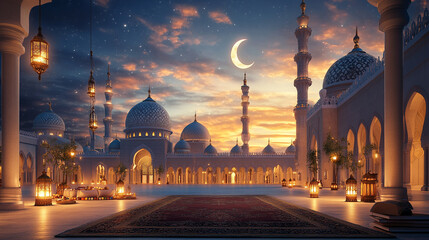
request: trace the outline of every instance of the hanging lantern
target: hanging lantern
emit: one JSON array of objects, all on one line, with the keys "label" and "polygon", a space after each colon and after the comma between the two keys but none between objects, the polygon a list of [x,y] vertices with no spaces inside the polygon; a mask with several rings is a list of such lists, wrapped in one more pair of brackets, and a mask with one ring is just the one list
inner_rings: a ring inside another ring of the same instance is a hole
[{"label": "hanging lantern", "polygon": [[346,202],[357,202],[357,182],[355,178],[354,178],[352,174],[351,174],[349,178],[346,181]]},{"label": "hanging lantern", "polygon": [[52,196],[51,187],[52,181],[48,175],[47,175],[45,170],[43,170],[42,175],[37,178],[36,181],[36,189],[35,206],[43,206],[52,205]]},{"label": "hanging lantern", "polygon": [[90,76],[88,82],[88,90],[87,95],[88,93],[89,97],[95,97],[95,80],[93,76],[93,72],[91,69]]},{"label": "hanging lantern", "polygon": [[125,193],[125,186],[124,182],[120,179],[116,184],[116,194],[120,196],[124,195]]},{"label": "hanging lantern", "polygon": [[318,198],[319,190],[318,182],[314,177],[313,179],[310,183],[310,198]]},{"label": "hanging lantern", "polygon": [[281,181],[282,187],[286,187],[287,186],[286,179],[284,179]]},{"label": "hanging lantern", "polygon": [[41,80],[41,74],[43,74],[47,69],[49,65],[49,44],[44,38],[41,32],[41,1],[39,0],[39,22],[38,35],[34,36],[30,43],[30,63],[35,72],[38,74],[38,79]]},{"label": "hanging lantern", "polygon": [[89,123],[89,128],[93,131],[95,131],[98,127],[97,118],[95,112],[95,110],[91,110],[90,114]]},{"label": "hanging lantern", "polygon": [[377,194],[376,186],[377,180],[377,174],[368,172],[367,173],[363,175],[361,182],[361,201],[364,202],[375,202],[375,201]]}]

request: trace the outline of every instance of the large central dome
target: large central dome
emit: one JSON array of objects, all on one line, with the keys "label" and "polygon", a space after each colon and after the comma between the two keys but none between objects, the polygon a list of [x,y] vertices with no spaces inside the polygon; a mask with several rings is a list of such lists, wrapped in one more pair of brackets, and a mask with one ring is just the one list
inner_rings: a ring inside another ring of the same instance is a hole
[{"label": "large central dome", "polygon": [[191,123],[186,126],[183,130],[181,134],[181,139],[185,140],[186,141],[209,141],[211,137],[210,136],[209,132],[206,127],[197,121],[195,116],[195,121]]},{"label": "large central dome", "polygon": [[35,131],[44,130],[49,130],[60,131],[64,132],[65,130],[65,124],[63,120],[60,116],[53,112],[53,111],[50,105],[48,112],[46,111],[37,115],[33,122],[33,128]]},{"label": "large central dome", "polygon": [[125,126],[126,124],[126,130],[139,129],[158,129],[162,130],[171,131],[170,118],[168,113],[162,106],[157,103],[151,98],[149,93],[149,96],[143,101],[134,106],[128,113],[126,119]]},{"label": "large central dome", "polygon": [[354,49],[345,56],[336,61],[329,69],[326,74],[323,83],[323,89],[336,89],[335,92],[340,91],[347,89],[349,85],[353,83],[354,80],[365,72],[367,68],[375,62],[376,58],[368,54],[359,47],[359,37],[356,31],[356,35],[354,38],[355,45]]}]

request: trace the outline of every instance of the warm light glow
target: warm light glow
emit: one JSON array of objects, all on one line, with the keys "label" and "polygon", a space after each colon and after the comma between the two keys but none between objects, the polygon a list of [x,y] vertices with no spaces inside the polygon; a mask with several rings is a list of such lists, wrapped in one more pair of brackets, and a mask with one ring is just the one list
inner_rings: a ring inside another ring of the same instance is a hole
[{"label": "warm light glow", "polygon": [[72,181],[71,184],[76,184],[76,182],[74,181]]},{"label": "warm light glow", "polygon": [[248,39],[242,39],[238,41],[233,45],[231,52],[231,59],[234,65],[239,68],[242,69],[246,69],[251,67],[254,63],[254,62],[250,64],[247,65],[242,63],[239,59],[238,56],[238,48],[242,42],[246,41]]},{"label": "warm light glow", "polygon": [[313,178],[313,179],[310,183],[310,198],[318,198],[319,189],[319,185],[318,181]]},{"label": "warm light glow", "polygon": [[39,28],[39,33],[31,40],[30,45],[30,63],[33,69],[39,76],[39,81],[41,78],[41,74],[43,74],[47,69],[49,65],[49,45],[44,39]]},{"label": "warm light glow", "polygon": [[333,161],[336,161],[337,160],[337,156],[335,154],[332,158]]},{"label": "warm light glow", "polygon": [[375,153],[375,157],[377,160],[378,156],[378,153]]},{"label": "warm light glow", "polygon": [[73,151],[70,152],[71,157],[74,157],[75,156],[75,152]]}]

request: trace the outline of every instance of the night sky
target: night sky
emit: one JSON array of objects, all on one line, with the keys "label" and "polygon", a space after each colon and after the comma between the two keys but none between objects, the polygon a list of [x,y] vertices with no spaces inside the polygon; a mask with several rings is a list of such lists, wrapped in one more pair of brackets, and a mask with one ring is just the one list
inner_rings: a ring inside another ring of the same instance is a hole
[{"label": "night sky", "polygon": [[[296,64],[292,59],[298,48],[294,32],[297,26],[296,19],[300,14],[300,0],[245,0],[239,1],[225,0],[207,1],[95,0],[93,10],[93,45],[97,94],[96,111],[100,124],[97,135],[104,135],[103,118],[104,88],[107,75],[107,63],[111,63],[111,77],[114,91],[113,102],[114,134],[122,138],[126,115],[132,106],[146,98],[149,84],[152,89],[152,97],[169,111],[172,122],[172,143],[176,143],[183,128],[193,120],[196,110],[198,121],[207,127],[212,137],[213,145],[220,151],[228,151],[240,137],[241,129],[241,88],[244,71],[235,67],[230,60],[230,49],[237,40],[244,38],[249,39],[240,46],[239,57],[245,63],[256,62],[247,72],[250,89],[250,151],[259,151],[266,145],[269,137],[276,151],[284,151],[295,136],[295,122],[293,111],[296,101],[296,90],[292,83],[296,77]],[[54,111],[65,120],[68,135],[77,137],[88,135],[89,100],[86,91],[90,68],[89,53],[89,0],[55,0],[42,6],[42,31],[50,46],[50,67],[39,82],[29,63],[29,42],[37,30],[38,8],[33,8],[30,17],[30,32],[24,43],[27,52],[21,57],[21,129],[32,130],[32,122],[36,115],[48,109],[48,101],[52,101]],[[310,105],[318,99],[324,76],[331,64],[352,50],[356,25],[359,29],[361,48],[375,57],[382,56],[384,45],[383,33],[378,30],[379,15],[376,8],[363,0],[308,0],[306,13],[310,18],[309,26],[313,29],[309,44],[309,50],[312,55],[309,70],[313,83],[309,90]],[[427,0],[416,1],[410,5],[409,14],[412,19],[427,6]]]}]

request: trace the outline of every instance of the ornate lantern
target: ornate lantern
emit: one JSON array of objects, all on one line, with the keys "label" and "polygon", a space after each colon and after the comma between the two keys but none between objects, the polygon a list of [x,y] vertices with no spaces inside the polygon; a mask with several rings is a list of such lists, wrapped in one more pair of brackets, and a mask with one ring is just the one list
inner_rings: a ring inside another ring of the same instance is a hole
[{"label": "ornate lantern", "polygon": [[351,174],[349,178],[346,181],[346,202],[357,202],[357,182],[355,178],[354,178],[352,174]]},{"label": "ornate lantern", "polygon": [[116,194],[120,196],[125,194],[125,186],[124,182],[120,179],[116,184]]},{"label": "ornate lantern", "polygon": [[289,179],[288,188],[293,188],[293,182],[291,178]]},{"label": "ornate lantern", "polygon": [[338,190],[337,177],[337,161],[338,159],[336,155],[335,155],[331,157],[331,161],[333,162],[333,181],[330,186],[331,190]]},{"label": "ornate lantern", "polygon": [[293,179],[293,182],[292,183],[294,187],[296,185],[296,181],[294,177]]},{"label": "ornate lantern", "polygon": [[[90,97],[95,97],[95,80],[93,76],[93,72],[91,68],[90,75],[88,82],[88,89],[87,93],[89,96]],[[92,58],[92,50],[91,52],[91,60]]]},{"label": "ornate lantern", "polygon": [[318,182],[314,177],[313,179],[310,183],[310,198],[318,198],[319,190]]},{"label": "ornate lantern", "polygon": [[281,181],[282,187],[286,187],[287,186],[286,179],[284,179]]},{"label": "ornate lantern", "polygon": [[52,181],[48,175],[47,175],[45,170],[43,170],[42,175],[37,178],[36,183],[36,189],[35,206],[43,206],[52,205],[52,196],[51,187]]},{"label": "ornate lantern", "polygon": [[41,31],[41,0],[39,0],[39,22],[38,35],[34,36],[30,43],[30,47],[31,51],[30,56],[30,61],[31,65],[34,70],[38,75],[38,79],[41,80],[41,74],[43,74],[47,69],[49,65],[49,46],[48,42],[44,39],[42,34]]},{"label": "ornate lantern", "polygon": [[376,198],[377,194],[376,186],[377,180],[377,174],[368,172],[367,173],[363,175],[361,182],[361,201],[364,202],[374,202]]}]

